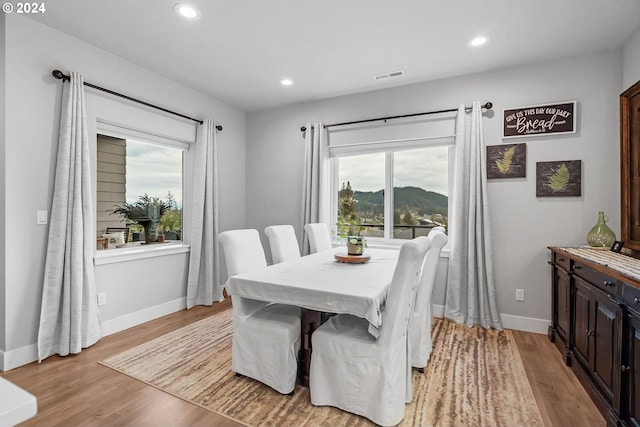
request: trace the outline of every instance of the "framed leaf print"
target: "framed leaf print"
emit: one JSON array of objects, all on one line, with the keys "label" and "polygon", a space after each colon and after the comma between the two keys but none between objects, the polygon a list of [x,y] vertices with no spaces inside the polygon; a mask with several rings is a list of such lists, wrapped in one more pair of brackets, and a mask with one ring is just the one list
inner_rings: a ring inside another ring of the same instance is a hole
[{"label": "framed leaf print", "polygon": [[487,146],[487,154],[486,159],[487,165],[487,179],[508,178],[513,178],[526,177],[526,144],[521,143],[519,144],[507,144]]},{"label": "framed leaf print", "polygon": [[581,160],[571,160],[567,161],[536,162],[536,197],[554,197],[581,196]]}]

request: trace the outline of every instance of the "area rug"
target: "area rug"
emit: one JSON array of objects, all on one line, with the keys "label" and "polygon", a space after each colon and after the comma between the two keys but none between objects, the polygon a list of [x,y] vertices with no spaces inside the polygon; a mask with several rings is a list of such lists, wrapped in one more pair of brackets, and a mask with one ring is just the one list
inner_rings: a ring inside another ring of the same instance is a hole
[{"label": "area rug", "polygon": [[[373,426],[369,420],[331,407],[316,407],[310,404],[309,389],[298,386],[293,396],[282,395],[254,380],[235,376],[231,369],[231,336],[232,332],[231,309],[220,313],[177,330],[104,360],[99,363],[187,401],[249,426]],[[500,331],[471,328],[443,320],[436,320],[432,332],[434,347],[432,355],[424,374],[413,371],[414,400],[407,406],[401,426],[541,426],[543,422],[512,334],[509,330]]]}]

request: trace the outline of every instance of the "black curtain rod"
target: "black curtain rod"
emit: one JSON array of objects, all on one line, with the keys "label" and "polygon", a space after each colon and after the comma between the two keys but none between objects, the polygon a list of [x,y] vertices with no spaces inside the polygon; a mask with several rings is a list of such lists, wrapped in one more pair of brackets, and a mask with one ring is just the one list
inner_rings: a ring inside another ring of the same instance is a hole
[{"label": "black curtain rod", "polygon": [[[129,96],[89,83],[85,81],[84,85],[128,100],[134,102],[171,114],[190,120],[194,121],[200,124],[203,124],[203,120],[198,119],[187,116],[167,109]],[[56,79],[60,79],[64,81],[70,81],[70,76],[66,75],[59,70],[53,70],[52,74]],[[223,127],[220,125],[216,125],[216,129],[219,131],[223,131]]]},{"label": "black curtain rod", "polygon": [[[355,121],[346,122],[324,125],[324,128],[347,125],[363,123],[377,121],[394,119],[411,117],[434,114],[459,111],[456,107],[455,109],[449,109],[426,112],[415,113],[402,115],[391,116],[376,118],[359,120]],[[491,102],[487,102],[480,108],[491,109],[493,105]],[[304,126],[299,129],[304,132],[308,129]],[[465,107],[465,110],[471,110],[471,107]]]}]

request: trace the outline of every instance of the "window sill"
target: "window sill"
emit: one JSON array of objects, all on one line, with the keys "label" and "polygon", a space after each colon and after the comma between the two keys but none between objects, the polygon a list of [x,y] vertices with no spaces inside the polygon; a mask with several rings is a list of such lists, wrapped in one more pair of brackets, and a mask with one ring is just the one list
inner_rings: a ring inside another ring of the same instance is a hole
[{"label": "window sill", "polygon": [[128,248],[121,248],[96,251],[94,258],[94,265],[102,265],[129,261],[154,257],[170,255],[181,253],[185,253],[190,251],[190,246],[183,243],[168,243],[164,244],[154,244],[147,246],[139,246]]}]

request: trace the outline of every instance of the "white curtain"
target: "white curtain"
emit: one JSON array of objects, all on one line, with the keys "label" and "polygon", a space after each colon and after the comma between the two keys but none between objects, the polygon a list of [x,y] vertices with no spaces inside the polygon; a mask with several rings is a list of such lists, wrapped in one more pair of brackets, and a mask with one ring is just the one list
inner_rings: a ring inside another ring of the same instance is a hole
[{"label": "white curtain", "polygon": [[302,255],[310,254],[308,238],[304,229],[304,224],[323,222],[330,228],[329,219],[329,203],[328,148],[327,132],[322,123],[306,124],[305,139],[304,164],[302,205],[302,222],[301,226],[302,234]]},{"label": "white curtain", "polygon": [[40,361],[56,353],[62,356],[77,353],[98,341],[102,336],[101,318],[98,306],[93,261],[93,252],[96,242],[95,238],[89,151],[84,99],[83,77],[72,71],[69,84],[63,84],[61,115],[55,181],[49,228],[38,339],[38,356]]},{"label": "white curtain", "polygon": [[464,104],[459,107],[456,120],[455,165],[452,212],[449,216],[452,247],[450,253],[445,308],[445,317],[456,322],[502,330],[502,324],[497,304],[494,278],[491,234],[486,177],[486,150],[483,139],[482,116],[481,104],[477,100],[473,105],[471,114],[466,114]]},{"label": "white curtain", "polygon": [[222,291],[224,286],[220,282],[219,270],[218,217],[218,205],[217,148],[215,123],[211,120],[205,120],[203,124],[198,127],[195,158],[194,177],[193,209],[191,239],[191,246],[187,289],[187,308],[191,308],[196,305],[212,305],[215,300],[220,301],[224,299]]}]

